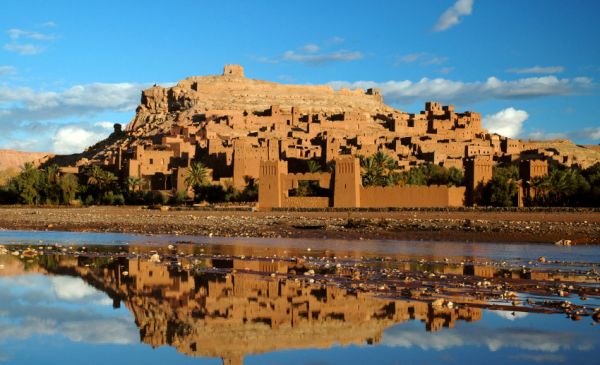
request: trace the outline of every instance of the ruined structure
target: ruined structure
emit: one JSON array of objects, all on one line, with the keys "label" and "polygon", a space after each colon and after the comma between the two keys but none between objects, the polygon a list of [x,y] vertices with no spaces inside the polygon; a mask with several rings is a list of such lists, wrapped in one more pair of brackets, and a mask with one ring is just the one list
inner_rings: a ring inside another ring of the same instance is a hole
[{"label": "ruined structure", "polygon": [[[248,78],[240,65],[226,65],[221,76],[191,76],[172,87],[155,86],[143,91],[135,116],[123,132],[118,124],[113,135],[79,155],[64,157],[61,161],[65,171],[73,172],[93,163],[116,173],[123,182],[129,177],[143,178],[151,189],[168,191],[185,190],[184,178],[192,162],[199,161],[210,167],[212,182],[242,189],[248,181],[258,179],[264,165],[264,178],[272,179],[270,187],[264,188],[265,181],[260,182],[261,192],[285,190],[302,179],[317,180],[322,188],[333,188],[327,184],[335,184],[334,205],[324,199],[302,200],[309,206],[367,206],[378,207],[388,204],[377,197],[383,194],[376,189],[360,189],[355,181],[356,175],[346,176],[344,170],[339,170],[337,175],[301,176],[309,160],[317,161],[324,170],[328,163],[350,156],[369,156],[381,150],[397,161],[400,171],[428,163],[461,169],[467,167],[466,204],[475,204],[480,194],[480,188],[491,176],[491,168],[495,163],[534,159],[549,160],[562,164],[589,164],[600,159],[600,152],[582,147],[575,149],[553,149],[548,146],[513,139],[490,133],[481,127],[481,114],[471,111],[457,112],[452,105],[444,106],[436,102],[426,102],[424,111],[414,114],[400,111],[384,104],[380,91],[376,89],[334,90],[331,86],[288,85]],[[278,193],[263,200],[270,206],[298,206],[297,199],[284,198]],[[432,205],[395,197],[409,192],[400,190],[393,193],[392,205],[397,206],[411,205],[426,206]],[[274,178],[266,172],[274,168],[283,173],[287,164],[286,178]],[[451,198],[435,205],[454,206],[459,200]]]}]

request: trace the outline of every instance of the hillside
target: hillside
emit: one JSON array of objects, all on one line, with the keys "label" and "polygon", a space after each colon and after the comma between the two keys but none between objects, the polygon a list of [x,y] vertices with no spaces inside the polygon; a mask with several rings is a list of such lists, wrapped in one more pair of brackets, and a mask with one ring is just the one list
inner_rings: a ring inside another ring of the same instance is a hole
[{"label": "hillside", "polygon": [[0,149],[0,171],[11,169],[18,169],[28,162],[31,162],[35,164],[38,164],[43,162],[54,155],[44,152],[28,152],[4,149]]}]

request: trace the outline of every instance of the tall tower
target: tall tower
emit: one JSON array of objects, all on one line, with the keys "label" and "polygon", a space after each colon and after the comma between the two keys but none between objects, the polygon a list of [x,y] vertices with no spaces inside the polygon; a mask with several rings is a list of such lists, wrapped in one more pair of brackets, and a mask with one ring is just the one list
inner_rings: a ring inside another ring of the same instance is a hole
[{"label": "tall tower", "polygon": [[287,165],[287,161],[260,161],[259,182],[259,207],[261,210],[265,210],[282,207],[283,193],[282,175],[286,175],[288,171]]},{"label": "tall tower", "polygon": [[488,181],[492,180],[493,172],[493,162],[491,158],[484,156],[477,156],[466,159],[464,163],[465,169],[466,193],[466,205],[471,206],[481,204],[483,195],[483,190]]},{"label": "tall tower", "polygon": [[336,162],[334,180],[334,207],[339,208],[349,208],[360,207],[360,190],[362,186],[360,172],[360,164],[358,159],[352,156],[341,156],[335,160]]}]

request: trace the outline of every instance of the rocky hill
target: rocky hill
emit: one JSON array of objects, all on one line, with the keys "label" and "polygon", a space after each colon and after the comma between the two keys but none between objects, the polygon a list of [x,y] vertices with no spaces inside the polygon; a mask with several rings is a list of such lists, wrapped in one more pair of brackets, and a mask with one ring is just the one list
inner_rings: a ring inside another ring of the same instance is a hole
[{"label": "rocky hill", "polygon": [[169,88],[156,86],[143,91],[140,105],[133,120],[128,127],[131,132],[147,123],[167,121],[176,114],[178,120],[191,119],[196,115],[210,111],[245,111],[264,111],[274,104],[283,109],[297,108],[305,112],[341,113],[350,111],[372,113],[384,113],[394,110],[384,104],[377,90],[350,90],[344,89],[337,91],[330,86],[320,85],[290,85],[253,79],[245,77],[243,69],[235,65],[227,65],[222,76],[193,76],[180,81],[176,86]]},{"label": "rocky hill", "polygon": [[18,169],[28,162],[31,162],[35,164],[40,164],[54,155],[48,153],[42,152],[28,152],[12,150],[5,150],[0,150],[0,171],[4,171],[10,169]]}]

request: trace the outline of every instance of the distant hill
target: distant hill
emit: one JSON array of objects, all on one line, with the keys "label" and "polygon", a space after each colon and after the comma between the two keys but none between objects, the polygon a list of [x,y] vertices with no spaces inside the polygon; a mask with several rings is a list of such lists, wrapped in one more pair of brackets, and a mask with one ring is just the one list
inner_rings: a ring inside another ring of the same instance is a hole
[{"label": "distant hill", "polygon": [[586,168],[600,161],[600,146],[596,145],[578,145],[569,140],[546,140],[544,141],[531,141],[527,142],[528,147],[531,148],[544,149],[548,151],[555,151],[558,155],[567,156],[572,156],[575,163],[584,168]]},{"label": "distant hill", "polygon": [[18,169],[28,162],[33,162],[36,166],[44,162],[55,155],[45,152],[28,152],[12,150],[0,149],[0,171],[3,171],[11,169]]}]

